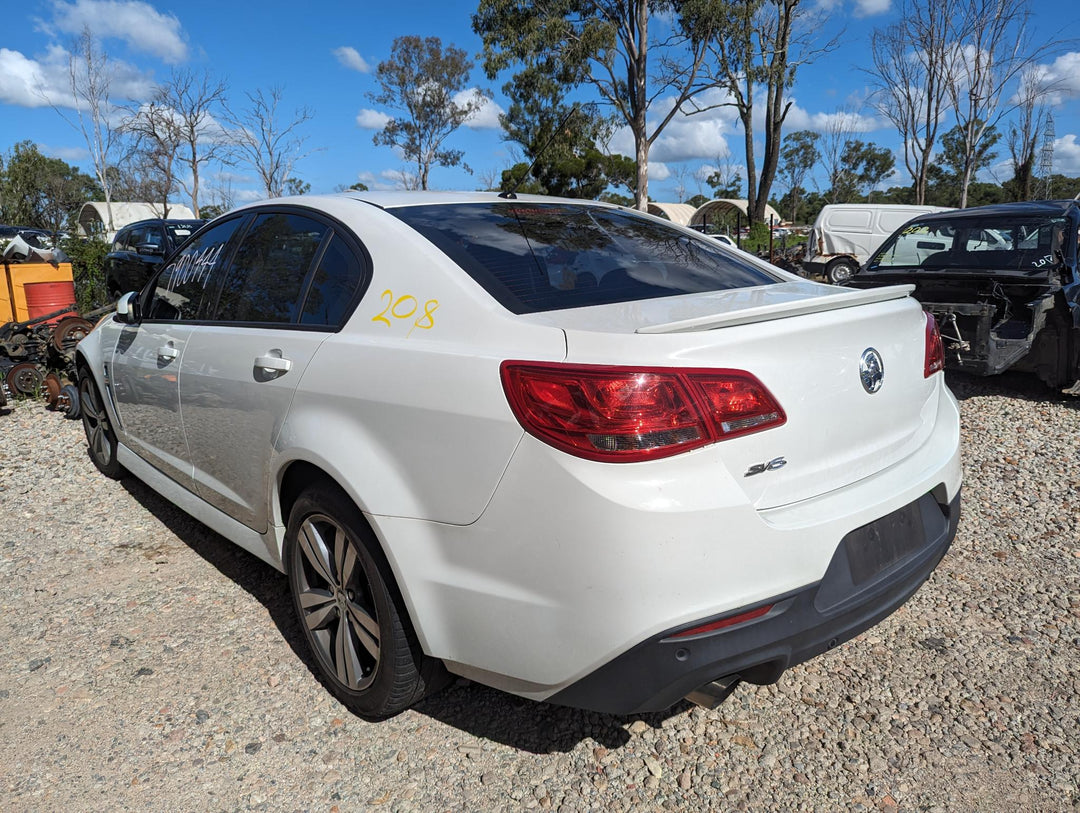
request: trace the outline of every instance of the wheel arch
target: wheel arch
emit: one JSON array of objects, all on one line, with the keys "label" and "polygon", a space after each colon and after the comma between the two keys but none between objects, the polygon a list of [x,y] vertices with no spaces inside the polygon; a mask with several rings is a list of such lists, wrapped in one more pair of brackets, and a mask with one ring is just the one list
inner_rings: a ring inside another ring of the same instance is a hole
[{"label": "wheel arch", "polygon": [[[299,497],[313,485],[320,485],[337,490],[356,507],[361,519],[370,531],[378,549],[374,553],[381,556],[393,576],[393,584],[389,586],[399,597],[405,610],[407,622],[426,653],[429,649],[408,586],[403,577],[401,568],[375,516],[365,509],[364,501],[349,486],[346,479],[327,467],[305,459],[293,459],[281,467],[276,480],[277,484],[273,508],[282,526],[288,527],[291,511]],[[285,549],[285,535],[283,532],[280,556],[282,571],[287,574],[290,566],[289,558]]]}]

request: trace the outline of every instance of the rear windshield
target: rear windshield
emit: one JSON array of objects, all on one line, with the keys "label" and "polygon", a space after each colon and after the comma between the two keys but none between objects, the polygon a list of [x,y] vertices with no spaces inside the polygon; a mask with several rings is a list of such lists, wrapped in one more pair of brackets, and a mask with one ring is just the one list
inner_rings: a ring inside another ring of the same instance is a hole
[{"label": "rear windshield", "polygon": [[1060,256],[1070,259],[1075,251],[1076,235],[1065,218],[1021,218],[1013,217],[961,218],[911,222],[888,240],[867,264],[866,272],[887,272],[900,269],[933,272],[962,272],[1034,275],[1047,272],[1057,265]]},{"label": "rear windshield", "polygon": [[412,206],[389,211],[426,237],[460,266],[508,310],[519,314],[765,285],[780,281],[747,261],[724,251],[708,238],[688,235],[674,228],[630,212],[587,206],[507,202],[503,203]]}]

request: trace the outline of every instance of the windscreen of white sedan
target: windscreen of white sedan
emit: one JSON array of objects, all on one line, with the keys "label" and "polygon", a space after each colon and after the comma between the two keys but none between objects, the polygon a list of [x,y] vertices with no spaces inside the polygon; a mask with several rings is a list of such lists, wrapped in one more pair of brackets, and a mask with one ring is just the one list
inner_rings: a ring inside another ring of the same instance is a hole
[{"label": "windscreen of white sedan", "polygon": [[781,281],[753,264],[721,249],[707,238],[695,236],[634,213],[597,207],[510,201],[502,203],[408,206],[389,210],[443,251],[508,310],[518,314],[624,302],[695,293],[719,291],[772,284]]}]

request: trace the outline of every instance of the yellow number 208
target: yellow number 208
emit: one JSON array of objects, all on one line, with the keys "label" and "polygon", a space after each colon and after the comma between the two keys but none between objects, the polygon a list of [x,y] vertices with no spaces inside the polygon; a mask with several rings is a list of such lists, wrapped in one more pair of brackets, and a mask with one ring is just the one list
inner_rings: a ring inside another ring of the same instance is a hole
[{"label": "yellow number 208", "polygon": [[[380,295],[385,302],[385,306],[381,312],[372,318],[372,322],[381,322],[388,327],[392,326],[391,318],[398,320],[407,320],[413,317],[419,309],[419,303],[416,297],[409,295],[405,295],[395,298],[391,290],[387,289]],[[413,322],[410,328],[409,333],[414,329],[431,329],[434,325],[433,315],[440,305],[437,300],[432,299],[426,301],[423,306],[424,310]]]}]

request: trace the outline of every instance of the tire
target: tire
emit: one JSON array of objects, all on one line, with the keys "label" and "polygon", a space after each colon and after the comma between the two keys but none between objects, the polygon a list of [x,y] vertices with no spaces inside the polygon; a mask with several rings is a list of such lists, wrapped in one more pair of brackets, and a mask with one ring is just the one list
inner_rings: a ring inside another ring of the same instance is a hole
[{"label": "tire", "polygon": [[126,472],[117,460],[118,440],[112,427],[100,393],[89,371],[82,368],[79,377],[78,392],[82,421],[88,444],[90,458],[101,473],[113,479],[120,479],[125,476]]},{"label": "tire", "polygon": [[854,261],[847,259],[834,260],[827,268],[826,273],[828,280],[831,284],[838,285],[846,283],[853,275],[857,269]]},{"label": "tire", "polygon": [[391,571],[368,524],[351,500],[335,486],[318,484],[301,493],[291,511],[285,542],[285,554],[295,611],[322,682],[335,697],[361,717],[375,722],[401,713],[426,695],[443,671],[441,663],[425,656],[411,627]]}]

